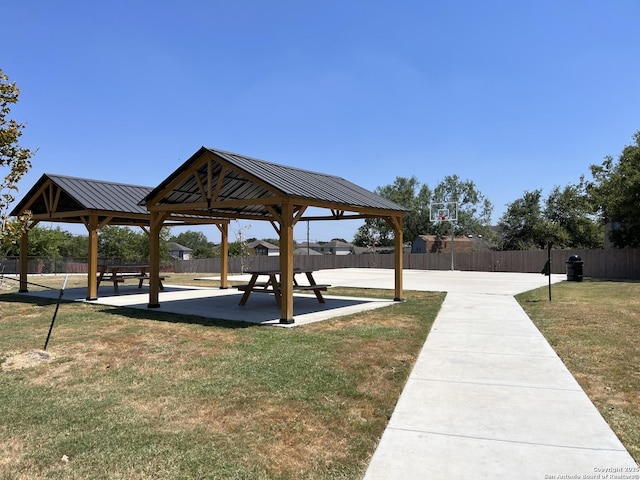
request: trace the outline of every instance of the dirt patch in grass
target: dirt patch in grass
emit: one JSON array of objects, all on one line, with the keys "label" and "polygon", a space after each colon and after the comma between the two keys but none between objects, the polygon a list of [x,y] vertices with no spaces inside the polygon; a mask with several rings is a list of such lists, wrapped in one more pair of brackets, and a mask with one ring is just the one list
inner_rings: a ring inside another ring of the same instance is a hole
[{"label": "dirt patch in grass", "polygon": [[22,353],[10,354],[3,358],[3,360],[0,364],[0,371],[10,371],[34,367],[53,360],[54,356],[46,351],[38,350],[33,350]]}]

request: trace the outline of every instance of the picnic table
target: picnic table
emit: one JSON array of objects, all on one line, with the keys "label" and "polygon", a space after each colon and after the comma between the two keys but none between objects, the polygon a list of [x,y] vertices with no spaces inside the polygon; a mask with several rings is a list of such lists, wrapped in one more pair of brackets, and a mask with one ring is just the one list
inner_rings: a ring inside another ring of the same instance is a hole
[{"label": "picnic table", "polygon": [[[149,271],[150,266],[147,264],[106,264],[97,266],[99,270],[96,289],[97,289],[102,281],[108,281],[113,283],[115,293],[118,293],[118,287],[119,283],[123,283],[127,278],[138,280],[138,288],[142,288],[144,280],[150,280]],[[159,287],[161,291],[164,288],[162,282],[166,278],[160,275],[159,280]]]},{"label": "picnic table", "polygon": [[[237,289],[244,292],[239,304],[244,306],[252,292],[265,293],[273,293],[275,298],[276,303],[280,308],[282,296],[280,278],[280,270],[255,270],[246,272],[251,274],[251,278],[248,284],[235,286]],[[313,271],[307,270],[294,269],[293,286],[293,291],[313,291],[319,303],[326,303],[321,292],[326,291],[332,285],[324,284],[317,284],[313,276]],[[308,284],[300,284],[295,277],[299,274],[305,274]],[[267,277],[266,281],[262,282],[258,282],[259,276]]]}]

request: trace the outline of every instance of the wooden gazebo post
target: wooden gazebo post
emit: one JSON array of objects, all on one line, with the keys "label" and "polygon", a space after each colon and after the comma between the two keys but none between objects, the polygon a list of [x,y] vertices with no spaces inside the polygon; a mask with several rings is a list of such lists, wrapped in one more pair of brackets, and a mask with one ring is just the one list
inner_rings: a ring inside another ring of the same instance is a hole
[{"label": "wooden gazebo post", "polygon": [[91,215],[88,222],[85,225],[88,231],[88,260],[87,293],[86,300],[97,300],[97,273],[98,251],[98,219],[96,215]]},{"label": "wooden gazebo post", "polygon": [[24,293],[28,292],[28,228],[22,232],[20,239],[20,254],[19,258],[20,270],[20,275],[19,292]]},{"label": "wooden gazebo post", "polygon": [[228,229],[229,225],[227,221],[226,223],[217,224],[217,228],[221,231],[221,248],[220,253],[221,257],[220,278],[220,289],[228,289],[228,255],[229,251],[228,234]]},{"label": "wooden gazebo post", "polygon": [[280,286],[282,295],[281,302],[281,314],[280,323],[285,324],[289,324],[294,323],[293,312],[293,268],[294,262],[293,247],[294,205],[289,201],[285,201],[282,205],[280,232]]},{"label": "wooden gazebo post", "polygon": [[390,217],[386,219],[387,223],[394,229],[394,255],[395,277],[395,294],[394,301],[403,301],[402,295],[403,291],[403,219],[400,215],[396,217]]},{"label": "wooden gazebo post", "polygon": [[149,262],[149,299],[148,308],[160,308],[159,297],[159,285],[160,251],[160,235],[165,215],[161,212],[155,210],[150,212],[150,228],[149,243],[150,247]]}]

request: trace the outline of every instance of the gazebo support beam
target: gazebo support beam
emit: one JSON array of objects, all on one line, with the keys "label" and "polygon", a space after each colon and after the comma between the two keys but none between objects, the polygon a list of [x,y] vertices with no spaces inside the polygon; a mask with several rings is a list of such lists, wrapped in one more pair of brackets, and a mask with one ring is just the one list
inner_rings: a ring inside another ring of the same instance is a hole
[{"label": "gazebo support beam", "polygon": [[24,293],[28,292],[28,229],[25,229],[22,233],[20,239],[20,255],[19,259],[20,265],[20,277],[19,292]]},{"label": "gazebo support beam", "polygon": [[393,228],[394,234],[394,254],[395,276],[395,292],[394,301],[403,301],[402,294],[403,296],[403,219],[400,215],[396,217],[391,217],[385,218],[386,222]]},{"label": "gazebo support beam", "polygon": [[293,249],[294,206],[292,202],[283,202],[282,207],[280,230],[280,285],[282,297],[281,300],[281,314],[280,323],[285,324],[290,324],[294,323],[293,312],[293,266],[294,262]]},{"label": "gazebo support beam", "polygon": [[220,289],[228,289],[228,266],[229,244],[228,229],[229,225],[226,221],[225,223],[217,224],[217,228],[221,231],[221,249],[220,253],[221,257],[220,278]]},{"label": "gazebo support beam", "polygon": [[156,211],[151,211],[149,244],[150,246],[149,271],[149,299],[148,308],[160,308],[159,297],[159,279],[160,257],[160,235],[164,220],[167,218],[168,214]]},{"label": "gazebo support beam", "polygon": [[85,225],[88,231],[88,255],[87,259],[88,263],[87,286],[87,293],[86,300],[97,300],[97,274],[98,252],[98,242],[99,220],[97,215],[90,215],[86,224]]}]

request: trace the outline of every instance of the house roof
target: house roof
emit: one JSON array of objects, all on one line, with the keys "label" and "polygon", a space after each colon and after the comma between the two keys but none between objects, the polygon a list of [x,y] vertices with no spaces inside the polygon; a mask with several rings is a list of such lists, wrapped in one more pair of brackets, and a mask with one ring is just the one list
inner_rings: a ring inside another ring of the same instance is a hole
[{"label": "house roof", "polygon": [[175,242],[168,242],[167,245],[169,250],[172,251],[181,251],[189,253],[189,252],[193,252],[193,249],[190,248],[182,245]]},{"label": "house roof", "polygon": [[350,248],[354,246],[352,243],[349,243],[338,240],[331,240],[331,241],[321,245],[319,246],[323,247],[344,248]]},{"label": "house roof", "polygon": [[[418,235],[417,238],[419,238],[426,242],[448,241],[452,237],[448,236],[428,235]],[[456,236],[455,239],[456,242],[472,242],[472,240],[466,236]]]},{"label": "house roof", "polygon": [[270,250],[277,250],[280,248],[279,247],[269,242],[262,240],[257,240],[252,242],[247,245],[250,248],[255,248],[258,246],[262,246]]},{"label": "house roof", "polygon": [[311,206],[335,210],[332,215],[321,219],[340,219],[345,211],[358,213],[365,216],[404,215],[405,208],[340,177],[273,163],[226,151],[207,147],[202,147],[145,197],[140,204],[165,210],[191,208],[195,211],[208,212],[225,217],[234,218],[273,220],[284,196],[299,206]]},{"label": "house roof", "polygon": [[309,255],[313,256],[314,255],[319,256],[323,256],[323,254],[314,250],[310,248],[303,247],[299,247],[294,250],[293,254],[296,255]]}]

